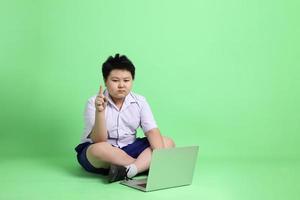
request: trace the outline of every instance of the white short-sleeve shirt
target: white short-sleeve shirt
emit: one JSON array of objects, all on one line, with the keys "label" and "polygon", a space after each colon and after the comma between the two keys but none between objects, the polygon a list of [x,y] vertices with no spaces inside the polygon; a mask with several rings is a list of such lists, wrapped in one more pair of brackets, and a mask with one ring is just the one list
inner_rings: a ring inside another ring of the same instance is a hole
[{"label": "white short-sleeve shirt", "polygon": [[[111,99],[109,95],[107,89],[102,93],[108,98],[108,102],[105,111],[106,126],[107,130],[108,138],[108,142],[113,145],[121,148],[130,144],[134,142],[136,138],[136,133],[138,128],[141,127],[144,133],[145,133],[154,128],[158,128],[156,123],[150,107],[148,103],[144,97],[135,93],[131,92],[126,96],[121,110],[118,109]],[[97,95],[96,95],[88,99],[85,109],[84,116],[84,132],[81,139],[81,143],[86,142],[92,142],[89,136],[93,128],[95,121],[95,100]]]}]

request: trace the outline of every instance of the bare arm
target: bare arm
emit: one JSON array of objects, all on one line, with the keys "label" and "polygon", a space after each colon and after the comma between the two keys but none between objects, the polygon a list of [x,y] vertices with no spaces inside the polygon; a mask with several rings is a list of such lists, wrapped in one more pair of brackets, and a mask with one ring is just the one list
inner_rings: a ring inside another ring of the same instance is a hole
[{"label": "bare arm", "polygon": [[150,144],[152,149],[166,148],[164,146],[164,145],[162,136],[158,128],[154,128],[147,132],[145,134]]},{"label": "bare arm", "polygon": [[90,139],[91,138],[93,142],[106,142],[107,140],[107,133],[105,117],[105,109],[107,104],[107,100],[105,96],[103,95],[102,86],[100,86],[100,90],[95,100],[95,105],[96,109],[95,114],[95,123],[90,135]]},{"label": "bare arm", "polygon": [[95,116],[95,123],[90,135],[90,139],[91,138],[93,142],[97,143],[98,142],[103,142],[107,141],[107,131],[105,123],[105,117],[104,112],[98,112],[96,109]]}]

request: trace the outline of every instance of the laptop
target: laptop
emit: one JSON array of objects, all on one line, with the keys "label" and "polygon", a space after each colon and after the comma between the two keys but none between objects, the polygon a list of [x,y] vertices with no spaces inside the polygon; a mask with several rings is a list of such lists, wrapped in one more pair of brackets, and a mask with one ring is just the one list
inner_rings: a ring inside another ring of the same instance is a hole
[{"label": "laptop", "polygon": [[198,152],[199,146],[189,146],[187,147],[178,147],[166,149],[155,149],[152,154],[152,157],[148,175],[147,177],[137,177],[131,180],[126,180],[119,182],[122,184],[145,192],[163,189],[181,186],[190,185],[192,182],[193,175],[197,159]]}]

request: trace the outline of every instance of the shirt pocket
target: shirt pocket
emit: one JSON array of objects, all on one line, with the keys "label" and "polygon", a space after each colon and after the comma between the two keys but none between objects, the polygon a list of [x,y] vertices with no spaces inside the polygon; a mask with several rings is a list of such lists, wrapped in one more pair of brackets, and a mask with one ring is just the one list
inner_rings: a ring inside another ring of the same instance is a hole
[{"label": "shirt pocket", "polygon": [[140,117],[135,115],[123,115],[122,117],[121,115],[120,122],[121,122],[120,125],[122,125],[122,126],[126,132],[130,132],[135,133],[136,129],[139,128],[140,124]]},{"label": "shirt pocket", "polygon": [[132,132],[134,134],[136,132],[136,128],[137,130],[140,126],[140,120],[138,119],[128,119],[126,123],[127,123],[127,127],[129,128],[130,132]]}]

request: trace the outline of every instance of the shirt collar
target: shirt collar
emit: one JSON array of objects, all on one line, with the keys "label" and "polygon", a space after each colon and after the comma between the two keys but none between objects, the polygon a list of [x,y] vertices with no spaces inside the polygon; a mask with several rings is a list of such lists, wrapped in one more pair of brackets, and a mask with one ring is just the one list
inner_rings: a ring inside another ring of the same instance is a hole
[{"label": "shirt collar", "polygon": [[[137,103],[136,99],[133,98],[132,92],[129,92],[129,93],[125,98],[124,102],[121,109],[122,110],[126,109],[131,103]],[[109,103],[115,107],[117,110],[117,107],[111,98],[109,94],[107,89],[105,89],[103,93],[105,97],[106,96],[107,98]]]}]

